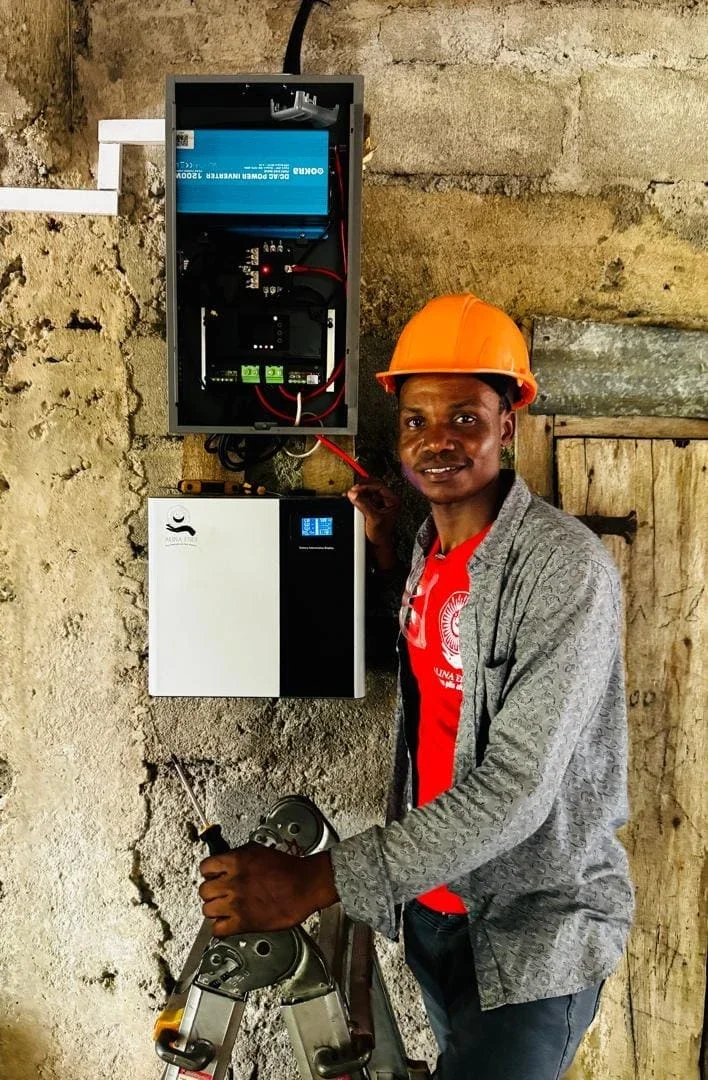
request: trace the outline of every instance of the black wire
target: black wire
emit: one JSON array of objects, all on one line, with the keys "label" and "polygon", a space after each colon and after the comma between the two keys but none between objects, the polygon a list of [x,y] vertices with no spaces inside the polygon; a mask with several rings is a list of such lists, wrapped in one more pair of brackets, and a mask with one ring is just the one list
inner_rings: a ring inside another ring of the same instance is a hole
[{"label": "black wire", "polygon": [[328,219],[325,227],[319,236],[311,240],[304,250],[299,253],[297,257],[299,262],[310,257],[310,256],[323,241],[327,238],[330,231],[337,223],[336,215],[332,214]]},{"label": "black wire", "polygon": [[[204,446],[206,452],[217,455],[222,466],[229,471],[242,471],[250,466],[262,463],[272,458],[282,448],[284,440],[278,437],[271,437],[267,448],[256,454],[250,452],[245,437],[226,434],[211,434],[205,440]],[[300,6],[294,20],[286,49],[283,65],[283,74],[301,74],[301,56],[304,33],[315,3],[321,3],[325,6],[329,6],[328,0],[301,0]],[[314,239],[300,255],[300,260],[308,258],[327,235],[336,220],[332,214],[321,236]],[[293,293],[301,292],[314,293],[327,305],[334,294],[324,299],[316,290],[303,286],[292,290]],[[191,255],[190,260],[190,269],[192,262],[196,255]]]},{"label": "black wire", "polygon": [[301,53],[304,34],[312,9],[317,2],[327,5],[327,0],[302,0],[294,21],[287,46],[283,63],[283,74],[301,74]]},{"label": "black wire", "polygon": [[241,435],[225,434],[211,434],[205,439],[204,448],[206,452],[217,455],[223,468],[229,471],[241,472],[250,467],[268,461],[281,449],[283,442],[281,438],[272,436],[268,437],[266,447],[259,451],[253,452],[253,442],[249,447],[248,438],[262,440],[262,436],[249,437]]}]

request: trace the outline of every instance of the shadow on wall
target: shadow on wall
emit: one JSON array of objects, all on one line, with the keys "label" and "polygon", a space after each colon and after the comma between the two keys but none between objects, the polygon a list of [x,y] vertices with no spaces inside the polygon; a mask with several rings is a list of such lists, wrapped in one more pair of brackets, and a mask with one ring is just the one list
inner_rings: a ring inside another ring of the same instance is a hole
[{"label": "shadow on wall", "polygon": [[41,1021],[37,1015],[23,1020],[19,1018],[15,1024],[11,1024],[6,1021],[0,1021],[0,1077],[4,1080],[35,1080],[40,1075],[44,1075],[43,1070],[51,1053],[51,1047],[44,1030],[45,1021]]},{"label": "shadow on wall", "polygon": [[428,504],[402,479],[397,452],[397,404],[395,396],[385,393],[375,378],[375,373],[387,369],[396,341],[386,335],[366,334],[361,338],[359,432],[357,438],[357,452],[370,473],[385,482],[402,497],[403,503],[399,520],[399,553],[404,563],[408,562],[415,534],[428,511]]},{"label": "shadow on wall", "polygon": [[[397,402],[393,395],[385,393],[374,377],[377,371],[387,370],[396,340],[386,334],[367,333],[361,337],[359,390],[360,396],[359,414],[360,418],[357,445],[358,455],[370,474],[383,481],[403,499],[398,524],[398,549],[402,567],[408,566],[416,532],[428,512],[428,504],[402,479],[397,452]],[[395,643],[398,633],[398,609],[405,573],[400,580],[382,593],[371,587],[367,591],[367,669],[396,671]]]}]

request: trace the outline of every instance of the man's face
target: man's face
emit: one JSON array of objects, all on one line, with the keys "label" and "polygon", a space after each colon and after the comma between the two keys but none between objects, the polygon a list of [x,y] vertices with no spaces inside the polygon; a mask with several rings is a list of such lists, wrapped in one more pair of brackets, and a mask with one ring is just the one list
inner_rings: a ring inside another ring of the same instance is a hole
[{"label": "man's face", "polygon": [[499,472],[501,449],[512,442],[516,420],[510,411],[500,412],[500,397],[491,387],[470,375],[428,375],[412,376],[406,379],[400,391],[398,447],[404,477],[433,504],[450,504],[469,500],[496,478]]}]

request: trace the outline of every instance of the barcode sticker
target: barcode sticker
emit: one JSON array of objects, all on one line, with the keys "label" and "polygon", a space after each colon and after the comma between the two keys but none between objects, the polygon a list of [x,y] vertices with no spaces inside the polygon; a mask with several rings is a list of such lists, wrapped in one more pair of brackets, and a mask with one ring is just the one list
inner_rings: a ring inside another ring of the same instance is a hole
[{"label": "barcode sticker", "polygon": [[185,129],[176,131],[176,147],[179,149],[194,149],[194,130],[188,130]]}]

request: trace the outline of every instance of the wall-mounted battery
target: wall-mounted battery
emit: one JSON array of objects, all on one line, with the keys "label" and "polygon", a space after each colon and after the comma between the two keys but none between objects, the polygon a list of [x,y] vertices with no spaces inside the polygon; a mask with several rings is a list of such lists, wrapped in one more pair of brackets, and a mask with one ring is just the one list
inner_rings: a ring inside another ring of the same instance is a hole
[{"label": "wall-mounted battery", "polygon": [[365,537],[363,516],[341,497],[260,497],[189,496],[185,493],[173,498],[149,498],[149,693],[168,696],[361,697],[365,693],[364,642]]}]

